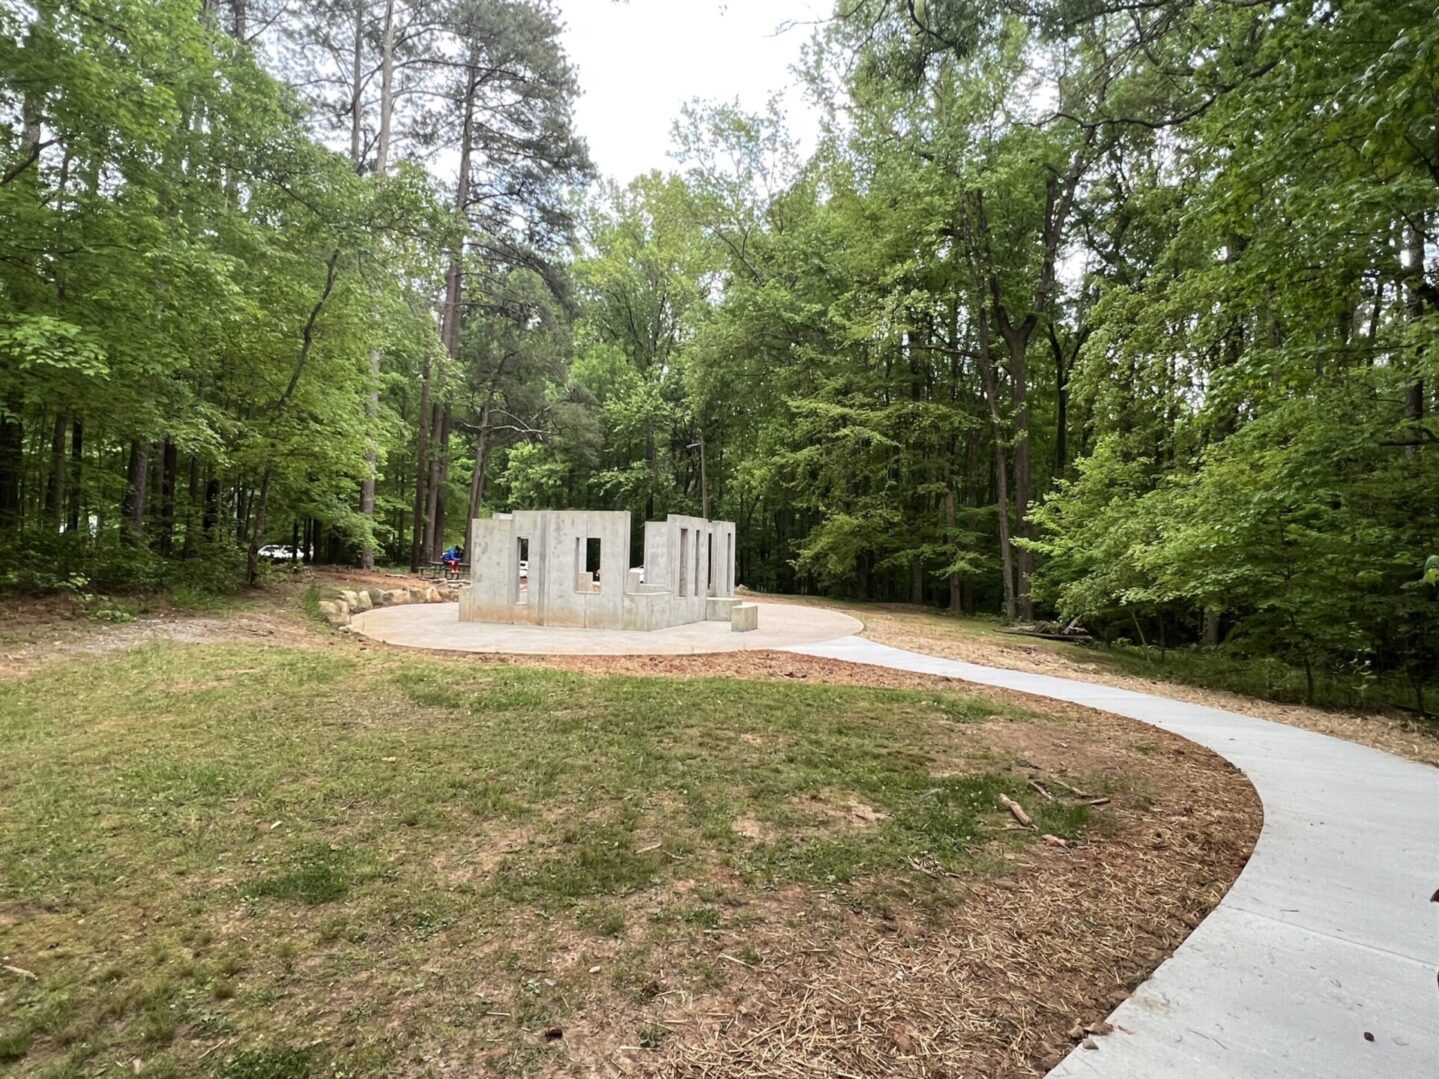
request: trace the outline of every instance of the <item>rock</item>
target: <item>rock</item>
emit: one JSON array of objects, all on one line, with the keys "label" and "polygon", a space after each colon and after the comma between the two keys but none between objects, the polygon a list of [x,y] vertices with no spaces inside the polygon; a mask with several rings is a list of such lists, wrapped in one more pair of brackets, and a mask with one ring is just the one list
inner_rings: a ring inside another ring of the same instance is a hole
[{"label": "rock", "polygon": [[443,597],[439,589],[432,586],[426,590],[425,597],[425,602],[430,603],[443,602]]},{"label": "rock", "polygon": [[350,619],[349,607],[343,601],[337,600],[332,601],[321,601],[318,606],[319,611],[329,624],[333,626],[343,626],[348,624]]},{"label": "rock", "polygon": [[355,603],[352,604],[352,609],[359,611],[363,611],[371,609],[373,605],[370,593],[362,590],[355,593]]},{"label": "rock", "polygon": [[417,587],[409,589],[409,601],[415,603],[422,603],[427,602],[427,589]]},{"label": "rock", "polygon": [[343,590],[339,592],[339,599],[348,607],[352,609],[358,607],[358,600],[355,592],[348,590]]},{"label": "rock", "polygon": [[398,605],[407,604],[410,600],[410,595],[408,590],[404,589],[393,589],[385,592],[386,602],[387,605]]},{"label": "rock", "polygon": [[376,607],[385,605],[384,594],[383,590],[373,588],[368,590],[367,594],[371,602],[371,605]]}]

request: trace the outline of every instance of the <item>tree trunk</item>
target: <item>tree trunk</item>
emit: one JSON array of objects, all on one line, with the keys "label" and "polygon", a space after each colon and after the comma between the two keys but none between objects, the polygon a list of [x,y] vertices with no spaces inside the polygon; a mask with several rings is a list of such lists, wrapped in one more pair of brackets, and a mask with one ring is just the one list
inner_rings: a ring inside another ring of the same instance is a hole
[{"label": "tree trunk", "polygon": [[[387,0],[382,49],[380,127],[376,151],[376,173],[383,176],[387,169],[393,107],[393,62],[395,35],[393,0]],[[366,469],[361,488],[361,513],[370,529],[362,545],[361,568],[368,571],[374,569],[375,559],[373,528],[376,497],[376,479],[379,458],[376,446],[372,444],[365,454]],[[380,398],[381,351],[372,348],[369,355],[371,384],[367,406],[367,414],[372,438],[378,438],[375,428],[378,422]],[[358,40],[363,31],[360,12],[364,4],[357,4],[357,37],[355,67],[356,111],[358,125],[360,74],[360,48]]]},{"label": "tree trunk", "polygon": [[431,561],[435,560],[439,541],[437,533],[438,518],[442,501],[440,488],[443,450],[447,424],[447,411],[441,403],[435,402],[432,407],[431,430],[434,436],[434,442],[431,448],[427,483],[426,522],[423,546],[424,557]]},{"label": "tree trunk", "polygon": [[1015,621],[1017,610],[1015,591],[1013,557],[1009,519],[1008,464],[1002,420],[999,413],[988,309],[981,305],[977,319],[979,341],[978,356],[982,390],[988,410],[994,439],[998,539],[1001,556],[1005,615],[1007,620]]},{"label": "tree trunk", "polygon": [[352,45],[350,94],[351,94],[351,111],[350,154],[353,167],[358,172],[362,172],[363,93],[364,77],[363,68],[364,18],[366,7],[364,0],[355,0],[355,18]]},{"label": "tree trunk", "polygon": [[464,527],[465,538],[464,542],[468,552],[472,523],[478,515],[486,484],[489,448],[488,427],[489,408],[488,403],[481,417],[480,431],[477,437],[475,453],[475,465],[472,477],[468,510]]},{"label": "tree trunk", "polygon": [[83,511],[82,501],[83,483],[83,423],[78,417],[71,422],[69,500],[67,530],[73,533],[79,529]]},{"label": "tree trunk", "polygon": [[213,476],[205,483],[204,505],[202,515],[202,533],[207,543],[217,543],[219,538],[216,531],[220,514],[220,506],[221,484],[219,479]]},{"label": "tree trunk", "polygon": [[445,546],[445,536],[449,458],[449,445],[451,429],[451,412],[446,406],[441,411],[440,435],[437,448],[437,459],[434,520],[434,531],[431,549],[431,560],[438,560]]},{"label": "tree trunk", "polygon": [[416,473],[416,484],[414,494],[410,564],[411,572],[419,572],[427,517],[426,483],[428,476],[429,428],[430,404],[430,383],[432,362],[428,349],[423,362],[421,398],[419,407]]},{"label": "tree trunk", "polygon": [[50,476],[46,492],[46,506],[47,516],[56,533],[63,531],[65,512],[65,493],[67,473],[66,444],[66,419],[64,414],[60,413],[56,417],[52,435]]},{"label": "tree trunk", "polygon": [[[946,479],[946,490],[944,498],[944,509],[946,529],[952,541],[957,521],[957,495],[953,485],[953,476],[947,472]],[[957,572],[951,572],[947,578],[949,602],[949,611],[958,614],[962,606],[962,578]]]},{"label": "tree trunk", "polygon": [[[1418,345],[1414,358],[1414,375],[1406,382],[1404,397],[1404,417],[1410,433],[1405,437],[1409,440],[1404,449],[1405,455],[1411,459],[1417,456],[1421,425],[1423,420],[1425,403],[1424,380],[1422,374],[1423,346]],[[1407,244],[1409,286],[1406,305],[1406,316],[1410,322],[1418,322],[1424,318],[1424,301],[1419,288],[1424,282],[1426,247],[1422,227],[1407,227]]]},{"label": "tree trunk", "polygon": [[[1016,512],[1016,537],[1028,540],[1030,533],[1028,511],[1032,496],[1031,448],[1027,394],[1027,352],[1029,319],[1021,327],[1009,328],[1007,319],[1002,318],[1000,324],[1008,352],[1011,387],[1014,485],[1014,500]],[[1019,617],[1026,622],[1033,620],[1033,601],[1031,593],[1032,552],[1025,546],[1017,545],[1015,555],[1017,578],[1017,604]]]},{"label": "tree trunk", "polygon": [[192,454],[188,457],[187,474],[187,498],[185,514],[185,533],[182,554],[184,558],[192,558],[197,554],[201,539],[197,525],[198,516],[201,499],[201,463],[198,455]]},{"label": "tree trunk", "polygon": [[130,444],[127,472],[127,483],[121,506],[122,525],[127,542],[137,546],[143,543],[144,531],[144,518],[149,468],[149,444],[135,438]]},{"label": "tree trunk", "polygon": [[924,567],[923,558],[919,555],[912,555],[910,561],[910,603],[921,606],[924,602]]},{"label": "tree trunk", "polygon": [[1211,648],[1218,646],[1220,637],[1220,611],[1213,607],[1204,609],[1203,616],[1202,639],[1203,646]]},{"label": "tree trunk", "polygon": [[158,525],[157,549],[161,555],[167,558],[172,555],[175,511],[175,496],[178,466],[178,450],[174,442],[167,438],[163,444],[160,474],[160,507]]}]

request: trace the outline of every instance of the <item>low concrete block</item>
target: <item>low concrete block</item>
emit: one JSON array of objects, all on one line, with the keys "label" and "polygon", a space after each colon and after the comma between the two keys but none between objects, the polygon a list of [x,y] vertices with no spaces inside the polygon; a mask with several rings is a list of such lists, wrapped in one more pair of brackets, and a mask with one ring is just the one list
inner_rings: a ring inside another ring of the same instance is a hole
[{"label": "low concrete block", "polygon": [[741,632],[757,630],[758,626],[758,605],[750,603],[736,603],[731,610],[730,620],[732,631]]},{"label": "low concrete block", "polygon": [[706,621],[731,621],[733,609],[740,601],[730,597],[708,597],[706,604]]}]

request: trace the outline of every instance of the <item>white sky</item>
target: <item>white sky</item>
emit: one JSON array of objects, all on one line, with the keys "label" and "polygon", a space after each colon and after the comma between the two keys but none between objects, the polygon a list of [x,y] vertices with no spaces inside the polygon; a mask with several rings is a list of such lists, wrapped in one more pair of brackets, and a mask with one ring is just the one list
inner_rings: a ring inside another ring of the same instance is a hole
[{"label": "white sky", "polygon": [[[564,48],[577,68],[582,95],[576,110],[577,129],[588,141],[593,159],[601,173],[623,182],[651,169],[672,169],[670,132],[682,106],[692,98],[725,102],[737,99],[744,110],[761,111],[771,93],[784,90],[788,127],[806,152],[813,146],[818,125],[815,114],[792,84],[795,80],[788,70],[813,32],[811,24],[833,12],[833,0],[555,0],[566,27]],[[776,32],[787,23],[799,24],[781,33]]]}]

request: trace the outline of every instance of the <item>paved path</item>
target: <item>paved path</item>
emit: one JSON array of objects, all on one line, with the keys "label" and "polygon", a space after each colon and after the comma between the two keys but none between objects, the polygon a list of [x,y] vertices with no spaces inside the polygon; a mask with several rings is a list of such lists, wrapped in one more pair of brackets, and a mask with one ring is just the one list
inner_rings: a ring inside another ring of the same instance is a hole
[{"label": "paved path", "polygon": [[1090,683],[937,659],[854,637],[790,648],[794,652],[944,676],[1069,701],[1141,720],[1209,747],[1245,771],[1264,803],[1264,826],[1252,859],[1222,902],[1171,957],[1110,1016],[1117,1029],[1093,1050],[1076,1049],[1050,1073],[1050,1079],[1321,1079],[1439,1079],[1439,904],[1430,900],[1439,884],[1439,770],[1316,733],[1202,706]]}]

